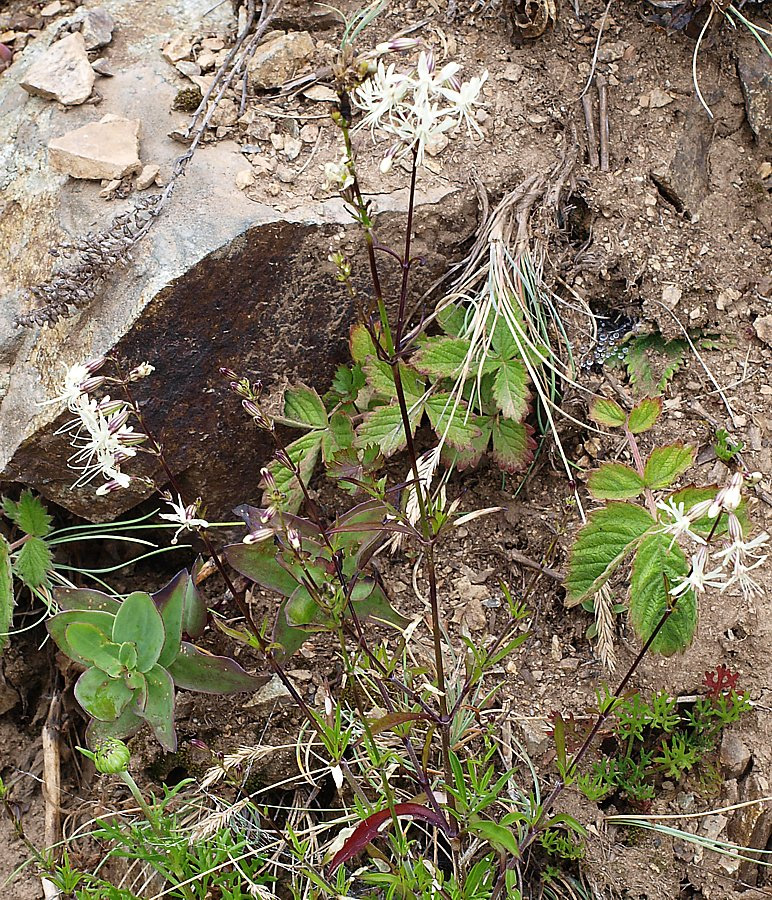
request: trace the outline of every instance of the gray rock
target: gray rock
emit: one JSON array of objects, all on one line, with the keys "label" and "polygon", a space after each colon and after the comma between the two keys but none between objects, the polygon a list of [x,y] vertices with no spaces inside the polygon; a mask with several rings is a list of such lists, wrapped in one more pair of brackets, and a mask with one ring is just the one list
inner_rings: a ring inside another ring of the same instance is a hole
[{"label": "gray rock", "polygon": [[99,75],[106,77],[113,77],[114,72],[110,63],[106,58],[101,57],[91,62],[92,69]]},{"label": "gray rock", "polygon": [[58,101],[66,106],[80,105],[90,97],[96,76],[91,66],[87,55],[83,37],[80,33],[72,33],[53,44],[33,62],[20,82],[20,86],[30,94]]},{"label": "gray rock", "polygon": [[102,7],[97,7],[86,11],[82,18],[81,30],[84,40],[86,49],[90,51],[102,48],[111,42],[116,22],[112,15]]},{"label": "gray rock", "polygon": [[140,121],[107,114],[99,121],[68,132],[51,140],[48,145],[50,165],[57,171],[75,178],[98,180],[107,179],[120,179],[141,170],[139,151]]},{"label": "gray rock", "polygon": [[753,133],[763,146],[772,145],[772,61],[769,56],[745,29],[740,29],[737,53],[737,69],[745,102],[747,119]]},{"label": "gray rock", "polygon": [[256,52],[248,65],[248,82],[251,90],[260,90],[278,87],[299,73],[304,65],[309,60],[315,49],[314,41],[307,32],[291,32],[286,34],[275,35],[259,45]]},{"label": "gray rock", "polygon": [[720,747],[720,759],[721,765],[728,777],[739,779],[746,773],[751,760],[751,752],[738,736],[731,732],[724,732]]}]

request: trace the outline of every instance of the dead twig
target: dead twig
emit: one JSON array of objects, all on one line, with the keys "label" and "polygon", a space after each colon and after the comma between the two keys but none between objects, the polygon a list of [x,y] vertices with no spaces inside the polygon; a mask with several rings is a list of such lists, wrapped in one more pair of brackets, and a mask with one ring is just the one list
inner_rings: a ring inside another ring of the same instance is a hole
[{"label": "dead twig", "polygon": [[60,842],[61,835],[61,802],[60,734],[61,712],[61,694],[54,690],[45,724],[42,731],[43,763],[43,779],[42,792],[45,803],[44,830],[44,839],[47,847],[53,847]]},{"label": "dead twig", "polygon": [[600,172],[609,172],[609,128],[608,105],[608,84],[606,78],[600,74],[596,78],[596,82],[599,98],[599,110],[600,130],[599,134],[600,146]]},{"label": "dead twig", "polygon": [[594,125],[592,103],[590,96],[586,94],[582,96],[581,100],[584,113],[587,136],[588,162],[591,167],[597,168],[599,164],[599,159],[597,145],[597,138]]}]

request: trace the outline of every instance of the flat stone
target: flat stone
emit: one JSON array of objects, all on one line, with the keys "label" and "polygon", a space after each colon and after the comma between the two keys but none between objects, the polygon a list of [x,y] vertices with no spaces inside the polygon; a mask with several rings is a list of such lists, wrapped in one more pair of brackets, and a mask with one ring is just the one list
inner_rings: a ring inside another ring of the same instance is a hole
[{"label": "flat stone", "polygon": [[273,37],[259,46],[248,66],[248,83],[251,90],[262,90],[278,87],[299,73],[304,64],[309,60],[315,49],[314,41],[308,32],[291,32]]},{"label": "flat stone", "polygon": [[182,60],[188,59],[192,52],[192,44],[190,40],[184,33],[180,33],[165,44],[162,49],[162,54],[163,58],[173,65]]},{"label": "flat stone", "polygon": [[772,346],[772,315],[768,315],[757,318],[753,323],[756,334],[759,339],[770,346]]},{"label": "flat stone", "polygon": [[110,63],[106,58],[101,57],[91,62],[92,69],[99,75],[106,77],[114,77],[114,72]]},{"label": "flat stone", "polygon": [[293,161],[299,156],[302,150],[302,143],[300,139],[289,136],[286,135],[282,152],[286,156],[288,160]]},{"label": "flat stone", "polygon": [[175,68],[183,75],[187,77],[201,76],[201,68],[199,64],[195,62],[187,60],[182,60],[176,63]]},{"label": "flat stone", "polygon": [[116,192],[121,187],[121,179],[113,179],[106,184],[99,192],[99,196],[104,199],[109,199],[113,198]]},{"label": "flat stone", "polygon": [[338,97],[335,91],[328,87],[319,84],[315,84],[303,91],[303,96],[308,99],[317,102],[321,102],[338,103]]},{"label": "flat stone", "polygon": [[96,76],[90,64],[82,34],[73,33],[52,44],[44,53],[33,62],[20,82],[20,86],[30,94],[57,101],[66,106],[72,106],[84,103],[90,97]]},{"label": "flat stone", "polygon": [[118,116],[106,115],[99,121],[71,131],[49,142],[49,163],[57,171],[75,178],[100,180],[120,178],[140,171],[141,165],[139,154],[140,121],[136,119],[126,119]]},{"label": "flat stone", "polygon": [[143,167],[136,179],[135,186],[137,190],[144,190],[153,185],[160,172],[160,166],[156,164],[148,164]]},{"label": "flat stone", "polygon": [[112,15],[102,7],[98,7],[87,10],[83,16],[81,27],[81,33],[84,39],[86,49],[90,51],[102,48],[111,42],[114,28],[116,23]]},{"label": "flat stone", "polygon": [[312,144],[316,141],[320,132],[320,126],[314,123],[307,123],[300,129],[299,136],[300,139],[303,143]]},{"label": "flat stone", "polygon": [[741,778],[747,770],[751,760],[751,752],[738,736],[731,732],[724,732],[720,747],[720,759],[721,765],[727,775],[731,778]]},{"label": "flat stone", "polygon": [[52,17],[58,14],[63,8],[60,0],[53,0],[53,1],[44,6],[40,11],[40,15],[43,17]]},{"label": "flat stone", "polygon": [[251,168],[247,169],[243,169],[236,173],[235,180],[236,185],[239,190],[244,190],[249,187],[253,186],[255,182],[255,178],[253,170]]},{"label": "flat stone", "polygon": [[747,120],[756,138],[767,148],[772,142],[772,61],[769,56],[753,37],[742,27],[738,33],[737,58],[737,70],[745,102]]}]

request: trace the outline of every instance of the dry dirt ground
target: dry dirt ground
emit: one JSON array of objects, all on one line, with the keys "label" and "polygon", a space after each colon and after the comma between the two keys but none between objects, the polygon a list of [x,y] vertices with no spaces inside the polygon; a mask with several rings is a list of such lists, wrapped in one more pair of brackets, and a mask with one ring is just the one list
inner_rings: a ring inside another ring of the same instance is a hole
[{"label": "dry dirt ground", "polygon": [[[500,12],[468,12],[460,2],[453,22],[446,17],[445,0],[391,3],[373,34],[382,39],[407,24],[422,22],[425,40],[464,64],[466,76],[488,69],[484,154],[463,141],[431,161],[424,185],[465,184],[472,166],[495,199],[530,173],[550,169],[566,140],[579,142],[580,158],[574,173],[573,217],[565,235],[573,261],[564,271],[567,282],[599,312],[615,310],[676,336],[676,320],[719,338],[718,347],[701,353],[722,393],[694,357],[677,375],[665,394],[665,413],[643,448],[682,439],[701,448],[698,482],[723,481],[727,470],[710,453],[716,426],[725,427],[745,443],[744,464],[765,474],[753,511],[762,527],[772,525],[772,415],[772,349],[755,335],[754,320],[768,314],[772,266],[768,167],[771,151],[750,132],[736,69],[736,54],[747,37],[724,28],[698,56],[700,87],[716,118],[711,125],[695,98],[692,70],[693,36],[667,33],[643,19],[641,4],[617,0],[606,19],[597,68],[609,84],[610,172],[590,166],[579,95],[587,79],[604,4],[593,1],[560,7],[556,25],[541,38],[516,45]],[[488,468],[451,480],[466,510],[500,504],[506,510],[457,530],[444,545],[439,567],[443,611],[455,630],[466,627],[477,637],[496,632],[501,617],[499,579],[526,591],[534,573],[515,561],[518,553],[540,561],[555,543],[550,565],[560,572],[579,520],[572,489],[547,451],[524,483]],[[685,696],[699,691],[704,672],[723,662],[737,672],[755,707],[736,730],[753,754],[753,765],[743,784],[688,781],[657,796],[652,812],[703,811],[771,793],[770,694],[772,631],[772,592],[750,602],[730,593],[708,597],[701,606],[698,639],[682,656],[644,661],[634,687]],[[503,698],[520,733],[548,776],[552,754],[543,733],[552,710],[583,712],[600,683],[610,680],[585,636],[589,615],[564,608],[560,582],[543,577],[532,596],[531,638],[507,674]],[[769,896],[772,879],[754,871],[756,887],[742,886],[716,859],[663,838],[631,835],[603,825],[603,813],[569,793],[567,803],[603,835],[591,847],[585,867],[600,896],[656,900],[715,898]],[[47,709],[54,663],[48,649],[38,650],[39,631],[18,638],[3,660],[7,711],[0,725],[0,766],[31,840],[42,841],[40,731]],[[172,759],[162,758],[148,739],[136,739],[136,758],[147,779],[175,781],[205,764],[188,740],[195,737],[221,752],[257,740],[291,740],[298,721],[293,710],[183,696],[179,730],[183,751]],[[319,191],[319,165],[337,156],[334,129],[319,118],[320,105],[262,97],[249,102],[258,117],[281,113],[280,128],[313,120],[323,128],[318,144],[305,150],[292,178],[269,174],[261,185],[288,208]],[[616,440],[564,425],[564,443],[579,466],[579,493],[589,509],[582,470],[619,452]],[[298,658],[294,675],[309,700],[336,677],[322,639],[315,639]],[[420,613],[425,586],[419,576],[414,590],[411,561],[399,557],[380,563],[398,605],[406,614]],[[92,779],[82,780],[66,747],[63,758],[65,810],[79,820],[104,802]],[[0,823],[0,873],[6,875],[27,855],[4,818]],[[38,900],[39,881],[25,874],[0,894],[8,900]],[[618,673],[633,659],[638,645],[621,618],[617,637]],[[580,370],[588,389],[615,394],[603,368]],[[431,248],[437,223],[426,217],[417,224],[418,251]],[[78,715],[70,701],[66,745],[77,743]],[[140,569],[136,572],[159,586],[167,573]],[[376,159],[364,171],[377,184]],[[586,413],[578,396],[574,412]],[[319,496],[333,503],[322,484]],[[597,111],[597,88],[589,90]],[[762,569],[765,589],[772,576]],[[322,36],[333,46],[335,32]]]}]

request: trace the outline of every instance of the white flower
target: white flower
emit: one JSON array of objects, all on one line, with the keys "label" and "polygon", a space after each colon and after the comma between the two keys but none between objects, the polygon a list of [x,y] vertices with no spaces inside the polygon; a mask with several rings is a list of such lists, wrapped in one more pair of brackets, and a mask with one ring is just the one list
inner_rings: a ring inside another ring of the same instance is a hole
[{"label": "white flower", "polygon": [[655,506],[670,520],[665,522],[660,516],[660,523],[664,533],[672,535],[673,539],[670,546],[679,538],[687,537],[699,544],[706,544],[705,539],[697,533],[691,530],[695,520],[691,510],[687,513],[683,502],[675,503],[671,498],[666,501],[659,500]]},{"label": "white flower", "polygon": [[724,571],[722,567],[709,571],[705,571],[708,560],[707,547],[700,547],[691,559],[691,572],[671,588],[670,593],[672,597],[678,598],[690,590],[694,590],[697,594],[702,593],[709,587],[724,588],[725,584],[724,577]]},{"label": "white flower", "polygon": [[137,381],[149,376],[155,371],[155,367],[147,362],[144,362],[139,365],[130,371],[129,376],[128,375],[130,381]]},{"label": "white flower", "polygon": [[731,522],[733,518],[736,522],[736,516],[730,516],[730,536],[734,539],[725,549],[713,554],[713,558],[721,561],[722,566],[731,567],[731,573],[721,591],[738,584],[745,598],[749,600],[755,595],[763,594],[761,587],[749,573],[763,564],[767,558],[767,554],[759,554],[758,551],[766,547],[769,541],[769,536],[767,532],[762,532],[750,541],[743,540],[741,527],[731,528]]},{"label": "white flower", "polygon": [[344,153],[338,162],[327,162],[324,167],[325,181],[324,185],[326,190],[330,190],[335,189],[339,191],[344,191],[353,184],[354,179],[347,155]]},{"label": "white flower", "polygon": [[732,476],[728,485],[721,489],[718,493],[710,508],[708,515],[713,518],[719,515],[722,511],[731,512],[735,511],[740,505],[742,498],[741,493],[744,479],[742,473],[735,473]]},{"label": "white flower", "polygon": [[483,86],[488,77],[488,72],[484,71],[482,76],[474,77],[460,86],[458,90],[447,88],[442,88],[440,93],[451,103],[454,113],[458,118],[459,124],[464,123],[469,134],[476,133],[480,138],[484,135],[473,114],[474,108],[480,105],[479,97]]},{"label": "white flower", "polygon": [[177,544],[180,534],[185,531],[195,531],[201,528],[209,528],[209,522],[197,516],[200,503],[200,498],[194,503],[186,506],[178,493],[176,504],[171,494],[167,492],[163,496],[172,509],[171,513],[160,514],[159,518],[169,521],[180,526],[171,540],[172,545]]},{"label": "white flower", "polygon": [[70,410],[75,411],[75,406],[83,394],[86,394],[100,386],[104,381],[104,377],[93,377],[94,373],[100,369],[105,363],[105,358],[98,358],[86,363],[80,363],[67,368],[61,387],[61,392],[55,397],[43,402],[39,405],[46,405],[60,403],[65,403]]}]

